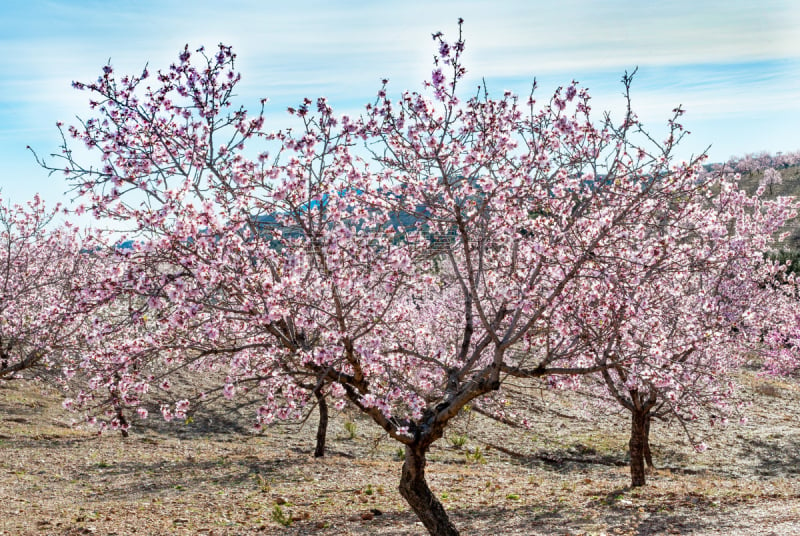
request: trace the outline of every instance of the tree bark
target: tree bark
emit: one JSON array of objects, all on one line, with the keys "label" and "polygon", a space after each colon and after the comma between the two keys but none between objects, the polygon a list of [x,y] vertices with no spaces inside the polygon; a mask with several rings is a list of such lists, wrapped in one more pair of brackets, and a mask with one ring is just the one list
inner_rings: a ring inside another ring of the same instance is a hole
[{"label": "tree bark", "polygon": [[645,429],[645,423],[648,417],[648,411],[634,409],[631,413],[632,417],[631,426],[631,434],[629,444],[630,460],[631,482],[632,488],[646,485],[645,470],[645,460],[644,462],[646,440]]},{"label": "tree bark", "polygon": [[119,422],[120,426],[120,432],[123,438],[129,437],[129,433],[127,429],[128,427],[128,423],[122,408],[120,404],[115,404],[116,408],[116,416]]},{"label": "tree bark", "polygon": [[652,455],[650,447],[650,441],[649,441],[651,421],[651,415],[649,412],[645,415],[644,432],[644,458],[648,469],[654,469],[654,463],[653,465]]},{"label": "tree bark", "polygon": [[322,392],[321,386],[313,391],[316,398],[319,414],[319,418],[316,436],[316,445],[314,453],[314,457],[324,457],[325,454],[327,430],[329,418],[329,411],[325,396]]},{"label": "tree bark", "polygon": [[432,536],[458,536],[459,532],[449,518],[441,502],[437,499],[428,486],[425,477],[425,471],[427,446],[411,445],[406,445],[405,458],[399,488],[400,493]]}]

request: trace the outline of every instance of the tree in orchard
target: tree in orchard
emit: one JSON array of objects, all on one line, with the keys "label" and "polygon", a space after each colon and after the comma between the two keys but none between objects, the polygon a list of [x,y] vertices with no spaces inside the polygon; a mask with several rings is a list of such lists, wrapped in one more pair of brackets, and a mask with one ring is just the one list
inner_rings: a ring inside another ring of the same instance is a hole
[{"label": "tree in orchard", "polygon": [[[68,403],[72,408],[84,410],[101,428],[126,429],[128,425],[120,409],[124,407],[135,408],[140,417],[146,418],[148,413],[144,406],[158,397],[175,400],[174,405],[161,400],[161,411],[167,420],[188,418],[190,409],[187,398],[198,397],[210,401],[221,396],[233,398],[234,393],[255,389],[266,391],[269,398],[279,395],[284,388],[290,391],[288,397],[279,397],[274,407],[281,407],[281,419],[297,418],[311,395],[317,399],[320,415],[315,456],[324,455],[327,424],[326,383],[306,370],[296,370],[290,361],[260,362],[258,369],[251,365],[248,355],[275,352],[273,339],[264,337],[261,326],[249,320],[250,311],[241,311],[240,297],[228,295],[242,290],[232,284],[243,272],[237,272],[237,263],[244,263],[244,270],[254,270],[254,258],[231,249],[229,242],[219,241],[219,234],[202,246],[202,239],[191,244],[193,253],[220,260],[231,267],[230,281],[217,280],[213,290],[197,286],[205,283],[206,267],[198,271],[164,249],[154,248],[152,243],[137,241],[123,249],[113,245],[94,254],[103,258],[107,270],[82,290],[87,298],[106,305],[95,320],[95,334],[72,369],[82,375],[89,388],[78,392]],[[199,386],[189,386],[191,374],[203,380]],[[210,306],[191,294],[196,291],[203,292],[203,299],[211,299]],[[108,392],[116,396],[117,407],[110,403]],[[271,418],[263,407],[260,411],[265,421]],[[215,377],[220,384],[209,384]],[[180,389],[174,389],[174,384],[182,384]]]},{"label": "tree in orchard", "polygon": [[[406,448],[399,491],[432,535],[459,533],[425,480],[426,453],[464,406],[501,388],[505,378],[592,374],[618,363],[613,355],[598,365],[590,351],[594,344],[569,317],[570,311],[585,306],[585,293],[599,275],[631,261],[619,253],[637,229],[658,229],[671,214],[670,207],[693,198],[697,162],[672,166],[676,135],[661,145],[639,133],[639,124],[629,107],[620,124],[606,116],[598,125],[592,121],[589,94],[572,83],[543,105],[506,93],[497,100],[484,91],[462,102],[458,92],[466,72],[461,61],[463,39],[450,43],[437,33],[433,76],[421,92],[404,92],[396,102],[389,98],[386,82],[362,118],[336,117],[324,98],[290,109],[298,128],[266,133],[262,113],[251,118],[243,109],[230,110],[236,82],[233,51],[222,45],[214,56],[201,51],[197,67],[188,49],[149,86],[150,73],[117,79],[109,65],[96,82],[76,86],[92,93],[96,116],[65,133],[101,156],[100,168],[82,166],[66,141],[60,166],[96,215],[128,223],[135,243],[130,264],[113,280],[114,293],[137,297],[128,319],[141,328],[155,321],[164,329],[140,329],[132,345],[167,351],[170,360],[195,359],[188,350],[203,345],[202,365],[226,368],[228,393],[236,390],[236,378],[257,377],[265,400],[258,417],[261,424],[293,415],[311,398],[304,385],[325,385],[334,399],[352,403]],[[135,353],[120,352],[118,367],[135,369]],[[656,274],[643,269],[641,283]],[[362,153],[352,148],[363,141]]]},{"label": "tree in orchard", "polygon": [[[98,326],[98,352],[87,352],[79,368],[96,374],[91,386],[112,390],[118,381],[128,404],[138,405],[143,371],[156,360],[167,369],[179,360],[197,368],[218,368],[221,360],[229,359],[230,368],[224,392],[233,393],[239,384],[256,382],[269,401],[260,412],[260,421],[294,417],[313,393],[321,411],[317,453],[323,453],[327,412],[323,390],[330,389],[332,373],[305,361],[328,359],[310,353],[317,343],[341,328],[303,315],[318,315],[316,300],[334,300],[336,307],[364,306],[366,311],[354,326],[356,340],[385,319],[376,314],[378,297],[366,295],[378,286],[391,295],[398,268],[382,269],[407,262],[405,250],[394,246],[388,233],[389,215],[352,210],[346,198],[364,189],[358,184],[368,176],[353,175],[345,143],[351,132],[332,133],[336,121],[320,100],[321,119],[305,121],[306,134],[294,138],[290,132],[262,136],[289,156],[287,164],[267,165],[265,153],[256,162],[245,161],[239,153],[245,140],[258,132],[264,118],[247,119],[242,110],[223,120],[216,117],[237,80],[230,69],[234,55],[224,46],[217,55],[207,59],[207,71],[198,71],[188,63],[190,53],[186,50],[168,75],[158,74],[163,87],[149,95],[151,102],[139,108],[131,89],[142,80],[126,78],[109,92],[109,107],[93,102],[106,117],[103,123],[87,120],[87,137],[93,129],[121,128],[128,135],[136,122],[147,139],[120,145],[119,133],[105,132],[103,151],[104,167],[96,184],[82,180],[95,177],[95,170],[73,167],[72,174],[81,178],[77,188],[89,197],[94,214],[134,223],[130,255],[109,267],[113,273],[85,291],[95,299],[127,303]],[[340,301],[339,288],[327,289],[337,295],[315,296],[334,272],[346,284],[364,282],[368,285]],[[274,189],[267,181],[281,173],[297,178]],[[76,398],[82,407],[104,400],[83,392]],[[164,98],[172,92],[191,103],[180,109]],[[319,156],[308,150],[318,139],[331,146]],[[229,130],[233,137],[217,150],[213,140]],[[133,186],[142,193],[127,192],[124,202],[115,202],[124,187]],[[108,246],[112,257],[123,237],[116,236]],[[352,229],[360,229],[340,252],[335,247],[349,238]],[[187,86],[170,86],[169,76],[174,81],[186,76]],[[115,85],[110,68],[105,68],[105,82]],[[116,344],[108,344],[108,334],[122,335]],[[83,139],[90,149],[100,145],[89,137]],[[304,118],[308,100],[296,112]],[[336,178],[352,174],[346,185]],[[332,262],[349,265],[335,271]],[[115,104],[134,115],[121,115]],[[117,427],[121,420],[114,416],[109,423]],[[73,154],[65,148],[64,158],[71,159]],[[116,151],[130,151],[114,159]],[[165,407],[165,417],[175,413]],[[117,98],[129,99],[124,105]]]},{"label": "tree in orchard", "polygon": [[792,151],[794,152],[772,154],[765,152],[747,154],[743,156],[730,158],[727,162],[722,165],[714,165],[713,168],[731,173],[752,174],[772,168],[777,169],[785,168],[797,165],[800,161],[800,151]]},{"label": "tree in orchard", "polygon": [[778,281],[785,268],[765,256],[787,219],[794,216],[798,203],[788,198],[766,201],[742,192],[735,183],[719,177],[700,182],[688,176],[698,194],[668,207],[658,228],[632,228],[628,243],[618,242],[618,261],[611,270],[603,268],[584,295],[585,302],[568,314],[585,340],[591,341],[593,361],[599,365],[612,364],[597,374],[611,398],[631,413],[630,451],[632,486],[645,485],[644,461],[651,465],[648,439],[651,417],[671,418],[684,427],[697,419],[700,410],[707,409],[721,421],[736,407],[734,375],[750,355],[771,351],[763,342],[763,334],[780,329],[772,324],[786,305],[787,284]]},{"label": "tree in orchard", "polygon": [[782,177],[780,171],[777,170],[771,167],[764,169],[762,178],[758,187],[762,189],[765,188],[770,196],[774,195],[773,194],[773,187],[782,183]]},{"label": "tree in orchard", "polygon": [[60,206],[48,210],[39,196],[23,205],[0,203],[0,381],[12,380],[25,370],[55,366],[79,348],[86,323],[86,307],[77,290],[87,276],[91,262],[81,251],[81,238],[77,229],[67,224],[57,226],[55,220],[63,214]]}]

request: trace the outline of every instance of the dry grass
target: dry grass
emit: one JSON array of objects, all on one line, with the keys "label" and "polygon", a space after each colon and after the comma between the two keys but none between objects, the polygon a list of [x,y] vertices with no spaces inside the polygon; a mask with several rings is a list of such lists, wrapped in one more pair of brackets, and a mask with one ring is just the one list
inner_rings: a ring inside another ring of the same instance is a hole
[{"label": "dry grass", "polygon": [[[313,426],[275,426],[262,435],[211,433],[197,424],[139,428],[126,440],[114,434],[100,436],[70,427],[53,394],[31,384],[18,382],[0,387],[0,535],[143,534],[220,535],[249,534],[391,535],[426,534],[396,491],[400,467],[396,446],[366,421],[356,419],[357,433],[353,439],[343,425],[355,416],[338,414],[332,422],[328,458],[311,458]],[[432,449],[428,473],[430,483],[464,534],[548,535],[553,534],[797,534],[800,530],[800,435],[796,425],[800,410],[800,391],[792,381],[746,376],[753,403],[749,424],[714,435],[708,452],[696,455],[678,431],[655,425],[653,445],[658,467],[646,488],[629,490],[625,454],[627,424],[619,415],[608,415],[603,423],[555,393],[545,393],[531,412],[536,425],[528,432],[515,431],[474,414],[457,422],[452,434],[466,435],[466,443],[457,448],[445,439]],[[485,464],[468,455],[480,448]],[[547,404],[560,415],[540,409]]]}]

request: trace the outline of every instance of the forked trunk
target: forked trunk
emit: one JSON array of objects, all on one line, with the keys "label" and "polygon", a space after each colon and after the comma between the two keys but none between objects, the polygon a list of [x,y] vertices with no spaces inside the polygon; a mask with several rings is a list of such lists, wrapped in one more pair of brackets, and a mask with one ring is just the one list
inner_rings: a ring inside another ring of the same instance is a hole
[{"label": "forked trunk", "polygon": [[406,445],[405,458],[399,488],[400,493],[408,503],[430,534],[434,536],[458,536],[459,532],[450,520],[444,508],[441,503],[430,490],[425,479],[426,452],[428,447]]},{"label": "forked trunk", "polygon": [[653,465],[652,455],[650,447],[650,440],[649,442],[651,419],[651,415],[649,412],[645,415],[644,434],[644,458],[648,469],[654,469],[654,463]]},{"label": "forked trunk", "polygon": [[644,462],[646,440],[645,427],[645,422],[649,416],[647,411],[638,410],[634,409],[631,414],[632,418],[631,436],[629,442],[630,460],[631,482],[632,487],[644,486],[646,484],[645,471],[645,460]]},{"label": "forked trunk", "polygon": [[320,388],[314,390],[314,394],[316,398],[319,414],[319,418],[316,436],[316,445],[314,453],[314,457],[323,457],[325,454],[327,427],[328,427],[329,413],[328,406],[324,395]]}]

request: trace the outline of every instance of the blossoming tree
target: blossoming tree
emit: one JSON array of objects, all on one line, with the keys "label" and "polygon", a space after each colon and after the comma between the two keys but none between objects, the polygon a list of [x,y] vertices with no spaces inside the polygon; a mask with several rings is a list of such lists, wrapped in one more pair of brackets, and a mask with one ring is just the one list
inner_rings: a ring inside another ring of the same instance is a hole
[{"label": "blossoming tree", "polygon": [[[651,264],[662,254],[653,248],[689,217],[677,207],[714,192],[696,183],[699,160],[674,166],[672,154],[682,132],[673,119],[667,141],[659,143],[645,135],[630,107],[621,121],[592,121],[589,94],[574,83],[557,91],[549,103],[523,102],[509,92],[494,100],[485,91],[462,102],[458,90],[464,78],[462,38],[452,44],[436,33],[437,53],[432,77],[421,92],[404,92],[397,101],[390,99],[386,81],[362,118],[337,117],[324,98],[289,109],[297,128],[266,132],[263,115],[230,108],[236,83],[233,52],[222,45],[215,54],[184,52],[166,71],[117,78],[109,65],[97,81],[75,86],[90,92],[96,115],[65,133],[101,156],[101,167],[82,166],[66,142],[59,165],[95,214],[127,225],[134,244],[128,263],[109,283],[111,292],[132,298],[126,322],[138,328],[127,344],[138,350],[118,352],[114,369],[124,385],[142,349],[156,349],[168,359],[227,370],[226,393],[233,395],[239,380],[256,379],[264,401],[258,413],[260,424],[295,415],[317,389],[339,402],[349,401],[406,448],[399,491],[432,535],[458,534],[425,478],[426,454],[465,405],[501,388],[505,378],[594,374],[626,363],[628,357],[609,353],[596,360],[598,339],[617,344],[611,324],[590,323],[596,333],[587,338],[589,317],[620,313],[642,321],[649,308],[619,308],[628,296],[614,291],[613,274],[634,273],[640,286],[663,284],[664,278]],[[592,289],[599,281],[609,287],[592,298]],[[163,407],[166,417],[185,410]]]},{"label": "blossoming tree", "polygon": [[688,177],[700,194],[668,208],[659,227],[635,230],[635,240],[617,251],[620,258],[628,257],[628,263],[619,262],[610,270],[604,270],[584,293],[587,304],[571,312],[571,317],[584,339],[591,341],[591,354],[598,365],[610,364],[599,373],[609,395],[632,414],[630,449],[632,485],[645,484],[644,461],[649,457],[648,436],[651,416],[668,417],[685,427],[698,418],[698,410],[708,409],[718,416],[729,414],[736,407],[734,375],[750,355],[771,355],[776,349],[764,344],[765,333],[786,332],[791,325],[775,325],[776,312],[786,307],[793,285],[782,278],[785,267],[765,256],[785,222],[796,213],[796,201],[784,198],[768,202],[740,191],[736,184],[720,177],[700,184]]},{"label": "blossoming tree", "polygon": [[12,379],[25,370],[57,365],[63,356],[73,353],[80,344],[86,317],[85,303],[81,300],[78,291],[87,274],[91,261],[82,254],[78,230],[68,225],[57,227],[53,221],[61,212],[60,206],[49,211],[37,195],[25,205],[8,205],[0,203],[0,381]]}]

